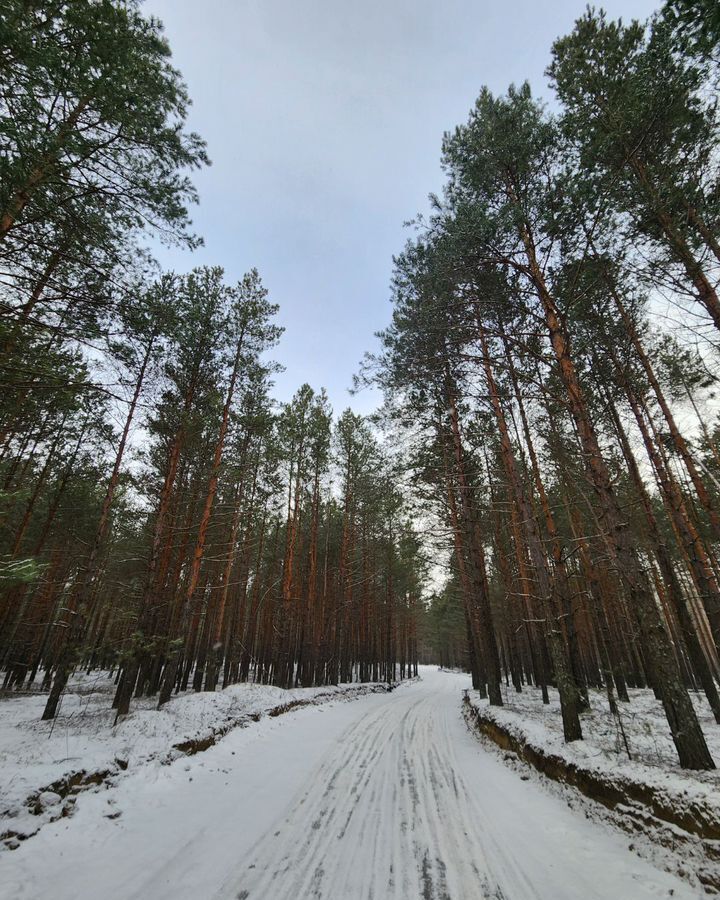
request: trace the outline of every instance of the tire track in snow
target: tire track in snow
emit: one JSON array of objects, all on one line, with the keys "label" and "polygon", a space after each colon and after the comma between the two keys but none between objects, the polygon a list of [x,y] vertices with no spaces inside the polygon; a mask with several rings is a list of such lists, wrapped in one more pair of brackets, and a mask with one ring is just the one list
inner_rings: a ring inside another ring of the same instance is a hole
[{"label": "tire track in snow", "polygon": [[[260,836],[217,895],[215,900],[416,900],[462,900],[475,897],[484,900],[599,900],[669,896],[666,885],[679,883],[630,856],[621,839],[612,836],[623,857],[617,874],[623,887],[618,893],[615,878],[598,879],[596,850],[609,835],[576,816],[560,801],[505,768],[466,732],[460,718],[457,678],[430,672],[425,682],[392,695],[346,730],[297,795],[289,800],[288,811],[272,831]],[[646,869],[657,876],[657,884],[648,879]]]},{"label": "tire track in snow", "polygon": [[[21,900],[98,900],[139,900],[471,900],[668,900],[694,900],[698,892],[676,877],[660,871],[627,850],[628,838],[569,809],[564,800],[508,768],[469,733],[461,716],[461,690],[469,685],[467,677],[423,668],[423,681],[389,694],[367,696],[351,704],[311,707],[231,735],[182,767],[145,767],[119,784],[110,807],[104,793],[90,794],[74,817],[50,824],[29,844],[6,856],[0,871],[0,896]],[[123,813],[108,819],[109,809]]]}]

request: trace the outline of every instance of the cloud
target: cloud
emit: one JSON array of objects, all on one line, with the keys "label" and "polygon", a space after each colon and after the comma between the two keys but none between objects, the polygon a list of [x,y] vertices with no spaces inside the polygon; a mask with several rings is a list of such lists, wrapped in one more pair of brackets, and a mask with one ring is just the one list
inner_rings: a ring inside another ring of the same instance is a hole
[{"label": "cloud", "polygon": [[[147,0],[145,9],[164,20],[176,63],[186,77],[194,101],[190,124],[207,139],[214,166],[197,179],[202,203],[194,218],[207,246],[192,257],[164,254],[164,261],[181,270],[201,263],[222,264],[232,279],[257,265],[288,330],[276,354],[288,369],[278,380],[278,395],[285,400],[303,380],[326,388],[336,408],[351,404],[365,412],[370,402],[362,397],[350,401],[346,391],[364,351],[375,346],[373,334],[390,320],[389,286],[392,254],[400,250],[407,236],[401,224],[426,206],[427,193],[441,188],[439,155],[442,133],[464,119],[483,83],[498,91],[527,77],[542,93],[551,40],[583,12],[584,2],[455,0],[208,0]],[[646,0],[613,0],[605,4],[610,14],[646,16],[655,6]]]}]

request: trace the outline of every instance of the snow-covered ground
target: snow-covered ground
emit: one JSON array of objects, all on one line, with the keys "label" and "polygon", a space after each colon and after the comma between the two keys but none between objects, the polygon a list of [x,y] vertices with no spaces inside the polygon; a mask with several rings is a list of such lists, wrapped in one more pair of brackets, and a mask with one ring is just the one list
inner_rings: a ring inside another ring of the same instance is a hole
[{"label": "snow-covered ground", "polygon": [[[240,684],[216,693],[189,693],[175,697],[159,711],[156,698],[134,700],[132,714],[114,727],[115,713],[110,709],[115,686],[106,673],[75,676],[63,698],[59,716],[52,722],[41,721],[46,694],[8,694],[0,700],[0,835],[13,834],[0,846],[0,850],[17,845],[16,833],[25,838],[75,804],[75,791],[62,798],[71,780],[79,781],[103,772],[110,784],[144,765],[163,766],[184,755],[174,745],[203,740],[232,727],[253,722],[253,718],[290,703],[321,702],[339,697],[348,698],[375,689],[385,690],[384,685],[351,685],[285,690],[268,685]],[[57,790],[42,790],[54,784]]]},{"label": "snow-covered ground", "polygon": [[[621,721],[627,738],[632,759],[645,765],[658,766],[665,769],[678,767],[677,756],[662,705],[650,689],[629,689],[630,703],[618,703]],[[558,694],[553,688],[549,688],[550,705],[542,705],[540,688],[524,687],[522,693],[517,693],[511,688],[503,688],[503,707],[493,709],[499,718],[509,723],[522,720],[527,731],[562,743],[562,724]],[[628,758],[621,732],[609,709],[606,693],[600,690],[590,690],[590,710],[582,714],[584,741],[569,746],[594,756],[601,754],[617,763]],[[716,724],[704,694],[691,692],[691,697],[712,754],[720,766],[720,727]],[[699,777],[720,783],[720,773],[705,773]],[[488,702],[473,694],[473,702],[485,707]]]},{"label": "snow-covered ground", "polygon": [[392,693],[373,694],[351,702],[311,706],[234,731],[207,751],[167,765],[136,765],[112,789],[82,794],[73,816],[50,823],[0,861],[0,896],[21,900],[91,900],[186,900],[304,900],[311,897],[344,900],[636,900],[665,897],[688,900],[698,893],[674,876],[656,869],[628,850],[628,838],[571,810],[562,798],[507,765],[468,731],[460,714],[460,694],[470,683],[466,676],[424,668],[421,680]]},{"label": "snow-covered ground", "polygon": [[[475,693],[472,694],[473,704],[481,709],[483,714],[530,743],[574,763],[602,771],[611,771],[614,776],[646,784],[680,801],[691,798],[717,810],[716,818],[720,823],[720,727],[716,723],[704,695],[692,694],[692,698],[711,753],[718,768],[709,772],[694,772],[681,769],[662,705],[654,696],[651,690],[629,690],[630,703],[618,703],[622,729],[611,714],[605,692],[590,691],[590,711],[581,714],[584,740],[567,744],[563,741],[562,722],[557,691],[550,689],[550,705],[542,705],[540,689],[526,688],[519,695],[512,689],[503,691],[504,707],[491,707]],[[623,730],[630,753],[629,759],[623,736]]]}]

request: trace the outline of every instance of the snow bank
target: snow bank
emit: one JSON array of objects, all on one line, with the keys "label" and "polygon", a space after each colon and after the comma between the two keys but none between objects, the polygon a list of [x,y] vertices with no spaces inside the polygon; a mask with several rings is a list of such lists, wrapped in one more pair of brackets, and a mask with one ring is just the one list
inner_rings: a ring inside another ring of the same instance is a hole
[{"label": "snow bank", "polygon": [[134,771],[141,765],[167,765],[181,757],[207,748],[231,729],[249,724],[265,715],[276,715],[300,705],[346,699],[387,689],[387,684],[352,684],[287,690],[263,684],[237,684],[215,693],[189,693],[176,696],[159,711],[154,697],[135,700],[131,714],[114,727],[115,712],[110,709],[114,686],[107,673],[75,676],[64,696],[59,714],[54,721],[44,722],[40,719],[46,700],[46,694],[8,694],[0,702],[0,848],[15,848],[20,841],[36,833],[45,823],[71,813],[78,794],[89,787],[100,791],[115,783],[127,769]]},{"label": "snow bank", "polygon": [[[474,692],[469,693],[467,706],[479,729],[506,750],[511,750],[553,780],[569,784],[613,811],[613,820],[628,832],[643,834],[676,854],[691,853],[703,868],[697,875],[708,888],[720,889],[720,772],[689,772],[680,768],[662,707],[649,690],[630,691],[630,704],[620,704],[621,727],[611,714],[604,693],[591,692],[591,710],[581,716],[584,740],[566,744],[563,739],[558,693],[552,691],[550,705],[542,706],[539,690],[529,689],[520,694],[507,694],[505,707],[492,707]],[[720,732],[703,697],[693,698],[715,762],[720,764]],[[627,758],[626,739],[632,758]]]}]

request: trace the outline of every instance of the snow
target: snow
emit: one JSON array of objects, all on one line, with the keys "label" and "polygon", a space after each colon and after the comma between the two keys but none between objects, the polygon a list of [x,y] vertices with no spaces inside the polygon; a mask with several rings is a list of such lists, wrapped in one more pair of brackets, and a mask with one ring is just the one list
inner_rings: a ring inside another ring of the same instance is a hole
[{"label": "snow", "polygon": [[187,900],[304,900],[311,897],[339,900],[471,900],[641,900],[673,896],[677,900],[690,900],[698,893],[673,875],[658,870],[628,850],[626,837],[571,810],[563,799],[517,773],[467,730],[461,715],[461,692],[470,685],[467,676],[424,668],[421,680],[391,693],[370,694],[351,702],[311,706],[233,730],[208,751],[167,764],[131,765],[114,788],[83,793],[72,816],[49,823],[12,853],[3,854],[0,866],[0,896],[21,900],[51,897],[55,900]]},{"label": "snow", "polygon": [[[491,707],[474,692],[473,703],[482,713],[527,743],[602,774],[611,774],[612,778],[649,786],[659,795],[665,795],[670,803],[682,806],[692,802],[703,808],[720,825],[720,769],[708,772],[681,770],[663,708],[651,690],[629,689],[630,702],[617,704],[632,758],[628,758],[619,728],[610,712],[606,694],[595,690],[590,692],[590,710],[580,715],[584,740],[566,744],[563,739],[558,693],[550,688],[550,705],[542,705],[540,688],[524,688],[520,695],[511,689],[503,692],[504,707]],[[716,763],[720,767],[720,728],[716,723],[704,695],[693,694],[693,701],[711,753]]]},{"label": "snow", "polygon": [[[385,688],[375,684],[356,684],[287,690],[253,683],[235,685],[217,693],[199,692],[176,696],[159,711],[156,698],[134,700],[131,715],[113,727],[115,713],[110,709],[115,686],[106,672],[75,676],[63,698],[60,713],[55,721],[43,722],[41,718],[46,699],[46,694],[8,694],[0,702],[0,835],[10,832],[14,835],[29,836],[62,812],[60,795],[53,791],[38,792],[62,781],[66,783],[75,776],[109,773],[111,783],[142,765],[165,765],[183,755],[174,745],[208,737],[239,724],[243,724],[279,706],[295,702],[317,702]],[[75,803],[75,793],[63,805],[66,809]]]}]

